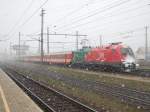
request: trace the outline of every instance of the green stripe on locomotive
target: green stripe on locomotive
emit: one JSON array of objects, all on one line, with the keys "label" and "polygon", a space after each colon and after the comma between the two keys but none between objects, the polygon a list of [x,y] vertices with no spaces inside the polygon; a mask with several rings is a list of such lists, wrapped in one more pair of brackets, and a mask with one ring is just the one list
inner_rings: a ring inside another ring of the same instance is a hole
[{"label": "green stripe on locomotive", "polygon": [[73,57],[72,64],[79,63],[83,63],[84,62],[84,58],[87,53],[92,49],[90,48],[83,48],[77,51],[74,51],[73,53]]}]

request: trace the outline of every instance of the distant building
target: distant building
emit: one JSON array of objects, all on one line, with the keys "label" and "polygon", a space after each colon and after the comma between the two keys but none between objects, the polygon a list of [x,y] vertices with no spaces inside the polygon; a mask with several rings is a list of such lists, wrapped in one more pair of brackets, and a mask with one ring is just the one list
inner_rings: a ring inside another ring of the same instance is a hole
[{"label": "distant building", "polygon": [[27,45],[14,45],[12,46],[14,51],[16,51],[16,55],[18,55],[23,56],[27,54],[25,53],[29,50],[29,46]]},{"label": "distant building", "polygon": [[[137,59],[140,59],[145,60],[145,47],[142,47],[138,48],[138,49],[135,54]],[[150,59],[150,47],[148,48],[148,52],[147,57],[149,61]]]}]

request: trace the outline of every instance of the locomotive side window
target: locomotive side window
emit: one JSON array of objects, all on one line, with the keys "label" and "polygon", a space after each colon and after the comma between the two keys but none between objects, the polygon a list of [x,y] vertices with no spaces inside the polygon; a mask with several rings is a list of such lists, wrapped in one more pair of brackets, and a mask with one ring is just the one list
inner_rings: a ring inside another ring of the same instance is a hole
[{"label": "locomotive side window", "polygon": [[115,54],[115,49],[112,49],[112,53]]}]

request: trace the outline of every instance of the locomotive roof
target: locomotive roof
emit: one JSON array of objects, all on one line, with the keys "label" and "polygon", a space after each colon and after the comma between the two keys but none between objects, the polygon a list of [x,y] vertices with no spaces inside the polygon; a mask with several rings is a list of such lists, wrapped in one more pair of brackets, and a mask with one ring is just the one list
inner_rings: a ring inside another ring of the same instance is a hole
[{"label": "locomotive roof", "polygon": [[123,48],[127,48],[130,47],[126,45],[121,43],[115,44],[117,43],[113,44],[110,44],[99,47],[96,47],[91,50],[93,50],[106,49],[115,49],[123,47]]}]

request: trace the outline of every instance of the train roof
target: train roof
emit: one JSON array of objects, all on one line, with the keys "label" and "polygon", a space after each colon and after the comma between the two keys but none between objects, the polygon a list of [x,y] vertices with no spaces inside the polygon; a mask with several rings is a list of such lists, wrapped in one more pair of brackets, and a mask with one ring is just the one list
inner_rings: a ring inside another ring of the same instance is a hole
[{"label": "train roof", "polygon": [[106,45],[101,46],[93,48],[92,47],[93,50],[106,49],[112,49],[110,48],[115,49],[123,47],[125,48],[130,47],[126,45],[121,42],[116,42],[118,43],[110,43]]}]

